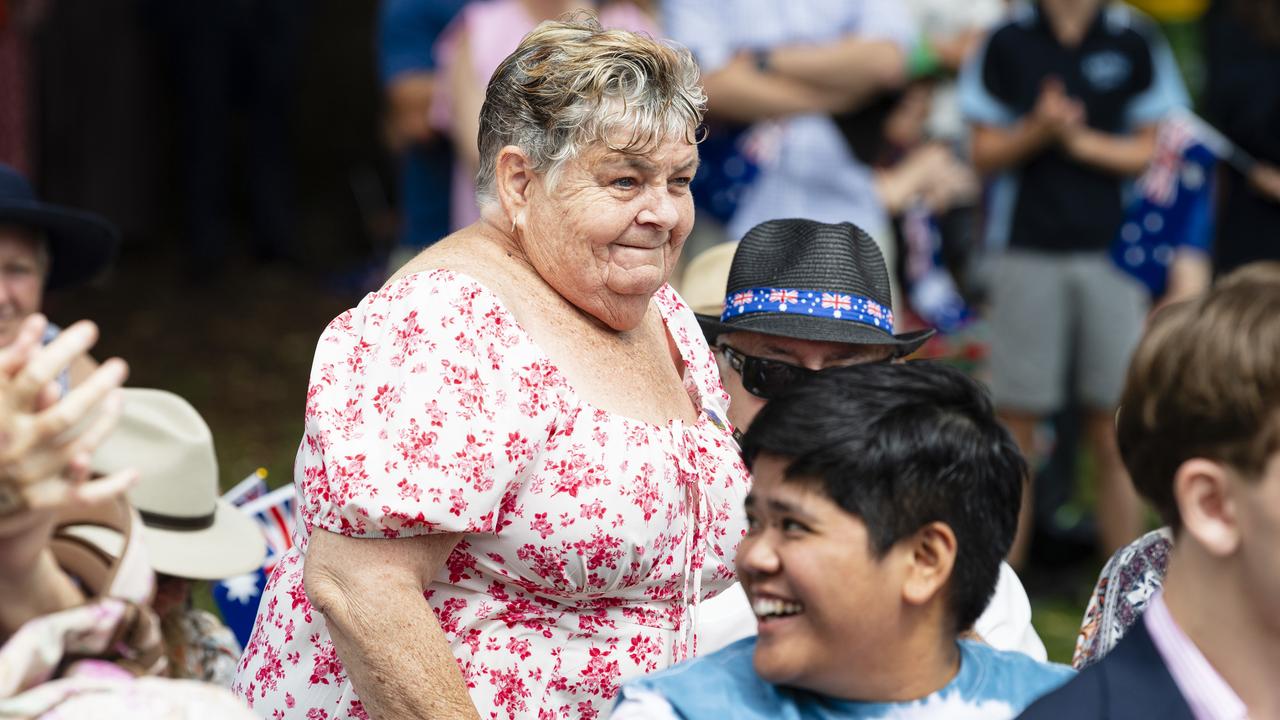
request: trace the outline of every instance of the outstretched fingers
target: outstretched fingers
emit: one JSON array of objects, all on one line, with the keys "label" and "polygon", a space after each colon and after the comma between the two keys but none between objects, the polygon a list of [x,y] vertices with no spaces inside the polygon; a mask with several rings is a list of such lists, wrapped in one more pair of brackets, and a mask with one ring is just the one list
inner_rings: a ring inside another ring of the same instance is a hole
[{"label": "outstretched fingers", "polygon": [[92,423],[92,416],[103,411],[103,403],[122,385],[128,374],[128,366],[123,360],[113,358],[105,362],[84,381],[68,393],[60,401],[37,414],[35,420],[36,435],[41,438],[59,438],[63,443],[83,436]]}]

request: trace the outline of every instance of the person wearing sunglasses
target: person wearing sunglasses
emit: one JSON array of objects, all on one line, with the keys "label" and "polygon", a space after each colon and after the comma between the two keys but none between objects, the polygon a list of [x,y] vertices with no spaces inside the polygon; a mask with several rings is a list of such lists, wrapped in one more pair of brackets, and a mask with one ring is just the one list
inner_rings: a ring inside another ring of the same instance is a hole
[{"label": "person wearing sunglasses", "polygon": [[762,222],[747,233],[734,254],[721,309],[697,316],[710,345],[718,350],[723,384],[731,398],[729,421],[743,432],[766,402],[799,381],[824,368],[893,360],[913,353],[935,332],[931,329],[895,334],[889,274],[878,247],[866,232],[851,223],[830,224],[800,219],[787,219]]},{"label": "person wearing sunglasses", "polygon": [[[690,262],[680,291],[695,312],[708,343],[716,349],[723,388],[731,398],[727,418],[739,437],[769,400],[825,369],[863,364],[899,361],[917,350],[935,333],[930,329],[895,334],[892,295],[888,269],[877,245],[864,230],[851,223],[828,224],[806,219],[780,219],[760,223],[747,232],[731,256],[722,247],[713,248]],[[1030,622],[1031,612],[1026,593],[1013,570],[1002,562],[995,594],[972,630],[995,648],[1021,651],[1038,660],[1046,660],[1045,647]],[[699,653],[708,653],[755,632],[755,617],[739,584],[727,591],[705,603],[700,620]]]}]

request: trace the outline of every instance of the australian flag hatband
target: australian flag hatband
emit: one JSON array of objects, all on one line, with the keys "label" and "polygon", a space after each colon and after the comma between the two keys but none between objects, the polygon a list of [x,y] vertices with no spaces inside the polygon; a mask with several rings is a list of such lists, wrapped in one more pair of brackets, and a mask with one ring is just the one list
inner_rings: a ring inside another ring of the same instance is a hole
[{"label": "australian flag hatband", "polygon": [[734,317],[758,313],[778,313],[827,318],[858,323],[893,334],[893,314],[891,309],[863,296],[812,290],[781,288],[749,288],[727,295],[721,322],[727,322]]}]

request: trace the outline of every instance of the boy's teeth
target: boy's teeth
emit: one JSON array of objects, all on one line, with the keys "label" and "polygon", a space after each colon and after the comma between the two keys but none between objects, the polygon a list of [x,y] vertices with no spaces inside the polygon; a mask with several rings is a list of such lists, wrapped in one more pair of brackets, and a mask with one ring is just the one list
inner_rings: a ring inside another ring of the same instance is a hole
[{"label": "boy's teeth", "polygon": [[760,617],[783,615],[790,615],[802,612],[803,606],[799,604],[775,599],[757,598],[752,604],[754,613]]}]

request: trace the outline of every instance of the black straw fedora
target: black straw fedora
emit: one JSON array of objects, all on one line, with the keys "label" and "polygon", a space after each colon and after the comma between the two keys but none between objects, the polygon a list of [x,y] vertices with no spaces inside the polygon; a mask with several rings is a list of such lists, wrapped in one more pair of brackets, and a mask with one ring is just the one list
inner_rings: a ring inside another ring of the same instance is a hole
[{"label": "black straw fedora", "polygon": [[919,348],[935,331],[928,329],[894,335],[892,300],[888,271],[879,248],[865,232],[851,223],[828,224],[804,219],[782,219],[763,222],[746,233],[735,252],[728,279],[722,316],[697,315],[709,343],[722,333],[745,331],[808,340],[895,346],[897,356],[907,355]]},{"label": "black straw fedora", "polygon": [[45,289],[54,289],[71,286],[88,281],[111,263],[119,244],[119,233],[111,223],[99,215],[39,201],[27,180],[15,168],[0,163],[0,225],[12,224],[43,232],[48,244],[50,263]]}]

